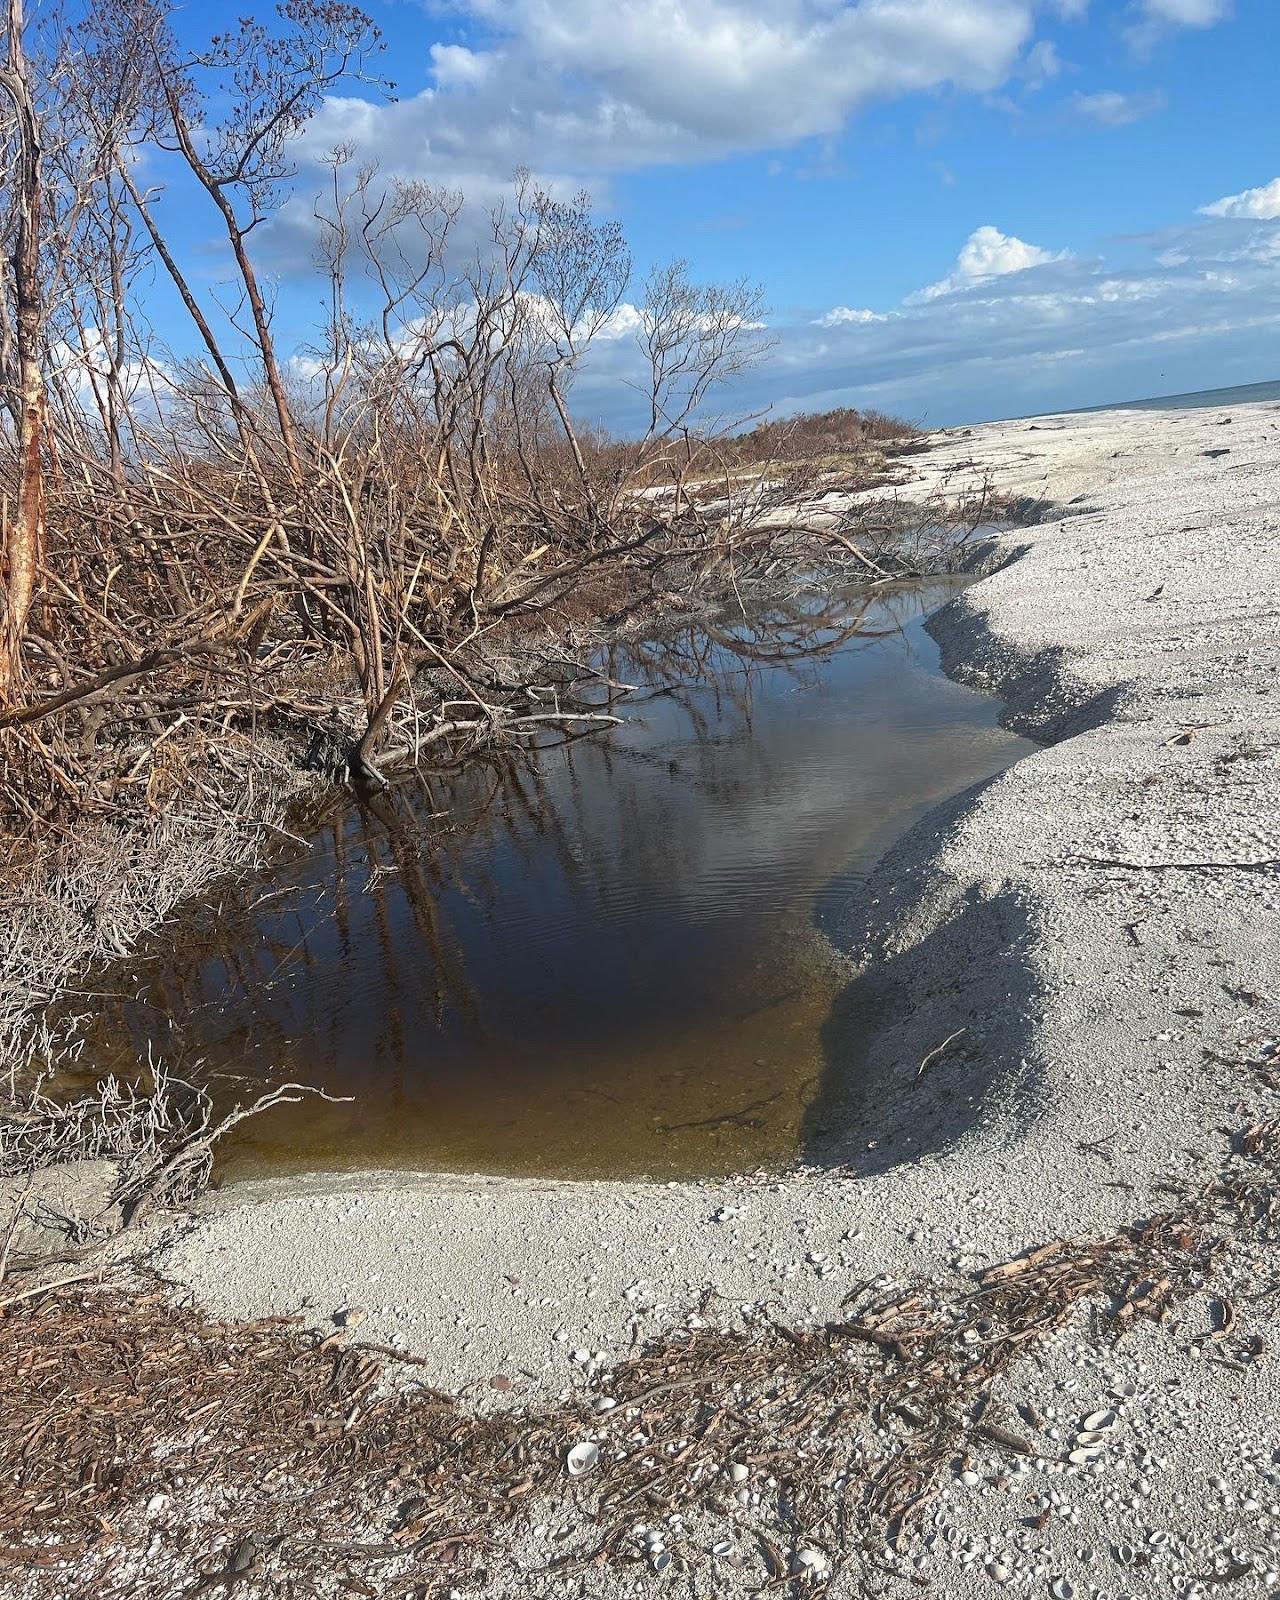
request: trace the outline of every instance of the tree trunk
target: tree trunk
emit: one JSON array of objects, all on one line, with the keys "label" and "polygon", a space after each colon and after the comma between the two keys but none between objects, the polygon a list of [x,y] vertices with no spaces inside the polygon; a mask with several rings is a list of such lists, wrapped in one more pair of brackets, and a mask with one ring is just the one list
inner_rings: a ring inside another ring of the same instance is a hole
[{"label": "tree trunk", "polygon": [[12,704],[20,691],[23,639],[36,588],[44,536],[44,483],[41,451],[45,427],[46,400],[41,358],[44,311],[39,260],[42,199],[39,130],[29,88],[24,53],[22,0],[7,0],[8,62],[0,80],[15,106],[17,154],[13,199],[16,212],[12,265],[14,289],[14,342],[19,414],[18,445],[18,492],[15,516],[4,529],[0,582],[4,609],[0,621],[0,705]]}]

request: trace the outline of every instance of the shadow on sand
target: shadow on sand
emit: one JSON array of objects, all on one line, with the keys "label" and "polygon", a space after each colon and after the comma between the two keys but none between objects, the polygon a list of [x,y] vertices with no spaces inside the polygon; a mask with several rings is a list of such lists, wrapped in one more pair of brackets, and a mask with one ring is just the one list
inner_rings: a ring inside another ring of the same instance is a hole
[{"label": "shadow on sand", "polygon": [[[1040,1103],[1038,1065],[1029,1054],[1040,987],[1030,959],[1032,922],[1029,905],[1001,881],[963,886],[939,870],[933,846],[994,778],[954,796],[908,833],[867,877],[834,886],[821,899],[843,906],[840,917],[822,930],[861,970],[838,995],[822,1030],[824,1070],[802,1124],[801,1159],[870,1176],[952,1148],[998,1107],[1005,1124],[1023,1125],[1035,1117]],[[961,1029],[953,1044],[921,1071],[921,1062]]]}]

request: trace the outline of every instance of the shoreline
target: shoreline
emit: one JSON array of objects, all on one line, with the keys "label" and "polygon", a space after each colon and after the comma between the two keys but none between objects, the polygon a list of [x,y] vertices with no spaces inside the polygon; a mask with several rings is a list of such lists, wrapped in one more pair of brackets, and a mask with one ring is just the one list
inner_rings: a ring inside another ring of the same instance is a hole
[{"label": "shoreline", "polygon": [[[1264,604],[1275,536],[1244,552],[1258,480],[1277,472],[1273,408],[1260,404],[1231,423],[1236,472],[1197,452],[1222,438],[1217,419],[1192,412],[1098,414],[950,432],[908,463],[920,493],[970,494],[979,474],[995,469],[998,488],[1069,502],[1072,515],[998,538],[1010,561],[946,606],[931,625],[949,672],[1003,696],[1008,725],[1053,743],[925,818],[885,855],[840,938],[854,965],[844,1004],[876,1007],[881,1017],[860,1111],[833,1085],[823,1115],[847,1120],[831,1160],[856,1162],[853,1175],[805,1168],[788,1176],[664,1186],[356,1173],[239,1187],[209,1200],[196,1231],[160,1253],[164,1269],[219,1314],[257,1315],[310,1303],[320,1326],[338,1306],[372,1301],[369,1335],[440,1359],[432,1380],[458,1390],[507,1363],[539,1374],[516,1398],[557,1389],[572,1376],[555,1342],[617,1350],[684,1312],[707,1284],[743,1305],[783,1292],[784,1308],[821,1319],[856,1275],[951,1272],[1026,1248],[1047,1232],[1102,1230],[1155,1205],[1172,1161],[1189,1145],[1207,1175],[1222,1152],[1203,1132],[1239,1085],[1237,1075],[1194,1058],[1187,1045],[1221,1046],[1241,1007],[1222,1000],[1217,968],[1181,958],[1176,996],[1150,970],[1167,966],[1182,909],[1194,901],[1202,936],[1250,975],[1232,925],[1277,896],[1268,880],[1202,880],[1062,863],[1071,852],[1157,859],[1187,833],[1178,810],[1244,732],[1276,726],[1280,704],[1236,692],[1188,638],[1171,650],[1201,555],[1193,536],[1178,539],[1166,511],[1213,496],[1233,531],[1215,537],[1214,576],[1242,583],[1223,629],[1233,639]],[[1274,771],[1275,749],[1231,766],[1251,780],[1202,799],[1220,837],[1241,797],[1275,823],[1263,773]],[[1130,1122],[1108,1147],[1130,1188],[1099,1190],[1099,1169],[1076,1149],[1120,1123]],[[821,1279],[804,1269],[805,1246],[840,1251],[849,1264]],[[913,1087],[919,1061],[962,1026],[964,1044]],[[1251,643],[1260,675],[1274,682],[1265,625]],[[1187,746],[1166,745],[1188,719],[1207,723]],[[1154,509],[1142,483],[1155,468],[1167,498]],[[1166,599],[1156,612],[1138,610],[1163,576]],[[961,1247],[950,1216],[959,1190],[966,1223]],[[1115,815],[1139,797],[1147,804],[1136,823]],[[511,1278],[538,1281],[545,1293],[515,1293]],[[1129,915],[1141,901],[1144,931],[1135,943]],[[740,1206],[731,1224],[713,1218],[724,1204]],[[588,1252],[608,1241],[596,1271]]]}]

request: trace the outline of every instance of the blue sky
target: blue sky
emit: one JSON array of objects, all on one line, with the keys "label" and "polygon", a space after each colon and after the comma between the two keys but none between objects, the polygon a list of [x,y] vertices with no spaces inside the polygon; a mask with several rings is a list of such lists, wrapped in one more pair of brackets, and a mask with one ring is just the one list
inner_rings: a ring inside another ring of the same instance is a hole
[{"label": "blue sky", "polygon": [[[1280,77],[1280,0],[582,0],[375,0],[367,6],[388,41],[384,70],[398,81],[395,102],[360,88],[327,104],[302,143],[296,200],[259,240],[275,276],[283,343],[300,342],[320,292],[308,275],[311,159],[341,138],[391,173],[458,185],[479,205],[495,199],[520,163],[560,191],[586,184],[602,212],[622,220],[639,265],[683,255],[703,279],[748,277],[764,287],[775,351],[732,397],[742,409],[868,404],[943,423],[1280,377],[1280,156],[1275,103]],[[626,427],[627,342],[611,340],[578,382],[577,409]],[[214,283],[223,269],[212,220],[171,195],[171,225]],[[191,36],[233,18],[243,6],[207,0],[181,22]]]}]

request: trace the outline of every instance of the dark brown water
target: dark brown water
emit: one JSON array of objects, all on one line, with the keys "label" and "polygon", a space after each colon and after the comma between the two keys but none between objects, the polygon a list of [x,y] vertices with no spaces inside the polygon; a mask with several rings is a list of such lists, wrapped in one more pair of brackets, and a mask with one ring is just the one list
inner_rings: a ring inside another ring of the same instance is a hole
[{"label": "dark brown water", "polygon": [[822,1026],[845,977],[821,933],[824,895],[858,893],[858,874],[930,804],[1006,767],[1030,746],[999,728],[997,704],[946,679],[922,620],[954,587],[935,584],[887,593],[795,601],[733,624],[689,628],[617,653],[612,674],[639,686],[615,731],[446,773],[420,774],[370,805],[345,796],[309,825],[308,842],[179,925],[98,1002],[90,1052],[95,1067],[135,1068],[152,1051],[229,1103],[291,1079],[354,1098],[347,1106],[307,1102],[246,1125],[225,1160],[226,1176],[371,1166],[584,1176],[702,1175],[790,1160],[824,1069]]}]

